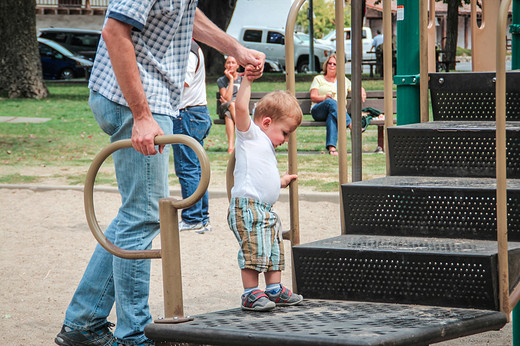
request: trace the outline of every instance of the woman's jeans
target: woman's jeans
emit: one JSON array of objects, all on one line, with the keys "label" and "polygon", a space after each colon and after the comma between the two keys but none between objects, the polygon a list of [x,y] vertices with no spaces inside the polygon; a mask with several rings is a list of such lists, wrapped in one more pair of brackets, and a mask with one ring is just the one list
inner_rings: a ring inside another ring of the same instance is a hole
[{"label": "woman's jeans", "polygon": [[[150,259],[123,259],[112,255],[98,244],[78,286],[66,313],[64,324],[74,329],[90,330],[107,323],[107,318],[115,302],[117,317],[117,326],[114,334],[117,338],[134,343],[141,343],[145,340],[144,327],[152,321],[148,305],[150,273]],[[162,154],[146,156],[130,148],[120,149],[113,154],[119,191],[123,201],[117,215],[105,231],[105,236],[118,247],[129,250],[142,250],[151,248],[152,240],[159,234],[159,218],[158,203],[160,199],[169,195],[168,184],[168,169],[169,145]],[[111,136],[111,142],[132,137],[133,116],[130,109],[112,102],[95,92],[91,92],[89,104],[100,127]],[[158,122],[165,134],[172,134],[172,117],[154,114],[154,119]]]},{"label": "woman's jeans", "polygon": [[[186,145],[177,144],[173,146],[175,170],[180,182],[182,195],[183,199],[187,198],[193,194],[199,185],[201,174],[201,169],[199,160],[194,151]],[[180,111],[179,117],[173,120],[173,133],[187,135],[194,138],[203,146],[203,141],[210,131],[211,125],[211,119],[207,106],[196,106],[186,108]],[[209,220],[208,207],[208,193],[207,190],[202,199],[191,207],[182,210],[182,220],[187,224],[201,223],[205,224]]]},{"label": "woman's jeans", "polygon": [[[315,121],[326,121],[326,146],[327,150],[330,146],[336,147],[338,135],[337,106],[337,102],[333,99],[329,98],[313,106],[311,110],[311,115]],[[350,125],[351,119],[348,113],[346,113],[346,126]]]}]

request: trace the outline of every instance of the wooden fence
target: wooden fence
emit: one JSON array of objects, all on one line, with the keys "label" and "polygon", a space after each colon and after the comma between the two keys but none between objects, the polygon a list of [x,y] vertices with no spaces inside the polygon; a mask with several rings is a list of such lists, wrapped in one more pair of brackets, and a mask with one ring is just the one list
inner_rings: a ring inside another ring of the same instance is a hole
[{"label": "wooden fence", "polygon": [[36,14],[73,14],[96,15],[104,15],[107,7],[110,0],[36,0]]}]

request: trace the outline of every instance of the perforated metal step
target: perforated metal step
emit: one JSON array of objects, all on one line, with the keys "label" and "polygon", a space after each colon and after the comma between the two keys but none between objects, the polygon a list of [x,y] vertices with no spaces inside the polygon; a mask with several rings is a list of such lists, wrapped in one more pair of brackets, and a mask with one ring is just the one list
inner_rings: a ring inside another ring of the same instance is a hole
[{"label": "perforated metal step", "polygon": [[[494,177],[496,172],[495,163],[495,138],[496,131],[494,122],[463,122],[457,123],[445,121],[441,122],[431,122],[391,127],[387,129],[389,146],[391,175],[447,176],[486,177]],[[509,122],[507,126],[507,178],[520,178],[520,122]]]},{"label": "perforated metal step", "polygon": [[246,312],[236,309],[214,312],[196,316],[192,322],[171,325],[154,323],[146,326],[145,333],[148,337],[156,341],[156,345],[167,345],[182,342],[209,345],[375,345],[425,345],[490,330],[497,330],[506,324],[505,314],[494,311],[436,307],[429,307],[412,305],[338,301],[332,300],[306,300],[303,305],[291,307],[278,307],[273,312],[265,313]]},{"label": "perforated metal step", "polygon": [[[453,120],[462,121],[466,120],[495,121],[495,91],[496,87],[495,78],[495,73],[471,72],[455,72],[453,73],[431,73],[429,85],[432,103],[433,117],[435,121]],[[506,114],[507,120],[520,121],[520,72],[513,72],[506,72]]]},{"label": "perforated metal step", "polygon": [[[308,298],[370,301],[486,309],[499,310],[496,261],[497,247],[496,242],[474,240],[352,235],[340,236],[294,247],[293,252],[296,279],[299,292]],[[520,243],[509,243],[509,256],[511,263],[520,263]],[[519,280],[518,265],[514,265],[510,270],[510,282],[512,288]]]},{"label": "perforated metal step", "polygon": [[[390,176],[386,177],[342,185],[343,208],[347,233],[352,234],[462,238],[488,240],[496,240],[496,179],[490,178],[414,177],[410,176]],[[508,236],[510,241],[520,241],[520,182],[514,179],[508,181]]]}]

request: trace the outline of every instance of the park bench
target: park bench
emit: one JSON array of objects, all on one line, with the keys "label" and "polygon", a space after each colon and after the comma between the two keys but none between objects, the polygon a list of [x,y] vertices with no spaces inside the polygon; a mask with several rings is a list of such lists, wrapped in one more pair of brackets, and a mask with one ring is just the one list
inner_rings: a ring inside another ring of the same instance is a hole
[{"label": "park bench", "polygon": [[374,77],[374,66],[375,68],[377,64],[377,60],[375,59],[366,59],[361,62],[362,67],[363,66],[369,66],[370,70],[369,74],[371,78]]},{"label": "park bench", "polygon": [[[367,91],[367,96],[366,100],[362,105],[362,109],[368,107],[379,110],[383,113],[384,107],[384,91]],[[311,114],[310,109],[311,107],[310,92],[296,92],[296,97],[304,115],[308,115]],[[378,147],[375,151],[382,151],[384,148],[384,119],[378,118],[372,118],[369,125],[377,126],[378,134]],[[268,92],[253,92],[252,91],[249,106],[250,113],[251,115],[256,104]],[[326,121],[312,121],[303,121],[300,127],[326,127]],[[216,92],[217,114],[219,114],[220,100],[220,93]],[[393,112],[396,113],[396,93],[394,90],[393,95]],[[225,124],[225,120],[218,118],[213,121],[214,124],[219,125]],[[351,98],[347,97],[347,111],[350,113]]]}]

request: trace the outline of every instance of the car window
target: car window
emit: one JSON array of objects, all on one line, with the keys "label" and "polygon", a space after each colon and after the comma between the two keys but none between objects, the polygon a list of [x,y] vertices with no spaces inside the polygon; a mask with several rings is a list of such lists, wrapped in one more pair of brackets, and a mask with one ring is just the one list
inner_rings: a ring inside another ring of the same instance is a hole
[{"label": "car window", "polygon": [[41,36],[41,37],[46,38],[52,40],[56,42],[62,43],[66,43],[67,38],[67,34],[63,33],[53,32],[43,32]]},{"label": "car window", "polygon": [[40,43],[39,44],[39,48],[40,56],[51,56],[57,58],[62,58],[63,56],[63,55],[54,49],[44,44]]},{"label": "car window", "polygon": [[39,43],[39,49],[40,55],[50,55],[48,54],[52,53],[52,49],[49,47],[43,44]]},{"label": "car window", "polygon": [[366,30],[362,30],[362,37],[363,39],[367,38],[367,31]]},{"label": "car window", "polygon": [[270,31],[268,33],[267,39],[267,43],[282,44],[284,44],[284,35],[278,32],[274,32]]},{"label": "car window", "polygon": [[74,34],[72,37],[71,41],[71,45],[80,46],[90,49],[95,50],[97,47],[99,39],[99,35],[87,34]]},{"label": "car window", "polygon": [[244,34],[244,36],[243,40],[247,42],[261,42],[262,36],[262,31],[260,30],[246,30]]}]

